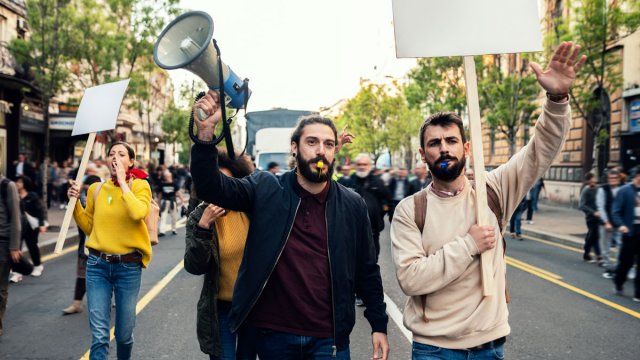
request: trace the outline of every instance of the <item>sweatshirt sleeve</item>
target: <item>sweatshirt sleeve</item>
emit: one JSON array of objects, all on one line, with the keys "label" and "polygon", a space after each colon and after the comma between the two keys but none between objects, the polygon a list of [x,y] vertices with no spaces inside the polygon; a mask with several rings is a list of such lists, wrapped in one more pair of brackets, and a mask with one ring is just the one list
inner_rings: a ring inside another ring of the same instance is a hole
[{"label": "sweatshirt sleeve", "polygon": [[148,215],[150,207],[151,197],[151,190],[149,184],[146,180],[137,179],[132,182],[131,190],[123,194],[123,199],[129,215],[132,220],[143,220]]},{"label": "sweatshirt sleeve", "polygon": [[598,188],[596,196],[596,202],[597,210],[600,214],[600,219],[605,223],[610,221],[607,215],[606,209],[605,207],[606,199],[605,190],[602,188]]},{"label": "sweatshirt sleeve", "polygon": [[571,120],[571,113],[568,101],[561,103],[557,103],[546,100],[541,113],[535,126],[535,133],[526,146],[512,156],[510,160],[493,171],[489,172],[486,177],[487,185],[492,187],[500,198],[504,218],[500,220],[504,223],[509,220],[522,199],[536,182],[540,178],[544,175],[560,152],[570,128]]},{"label": "sweatshirt sleeve", "polygon": [[16,185],[13,181],[7,182],[7,204],[11,215],[10,222],[9,247],[10,250],[20,250],[21,230],[21,218],[20,203]]},{"label": "sweatshirt sleeve", "polygon": [[460,276],[471,264],[479,251],[471,235],[457,236],[453,241],[449,242],[432,254],[427,254],[422,244],[422,235],[415,221],[414,214],[413,197],[407,197],[396,208],[391,226],[392,257],[395,265],[398,282],[404,293],[408,296],[414,296],[430,294],[445,287]]},{"label": "sweatshirt sleeve", "polygon": [[86,200],[86,207],[83,207],[79,198],[76,202],[73,215],[76,223],[85,234],[90,235],[92,231],[93,224],[94,204],[94,194],[98,185],[101,183],[93,183],[87,191]]}]

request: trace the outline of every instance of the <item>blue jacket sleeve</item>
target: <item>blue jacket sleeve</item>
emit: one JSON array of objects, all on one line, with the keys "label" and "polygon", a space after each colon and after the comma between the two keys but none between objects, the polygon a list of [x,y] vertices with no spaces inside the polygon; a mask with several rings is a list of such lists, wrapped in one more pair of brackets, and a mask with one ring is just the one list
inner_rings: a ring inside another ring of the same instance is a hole
[{"label": "blue jacket sleeve", "polygon": [[627,196],[626,195],[626,188],[621,188],[615,197],[613,204],[612,211],[612,221],[613,225],[617,228],[624,225],[624,209]]}]

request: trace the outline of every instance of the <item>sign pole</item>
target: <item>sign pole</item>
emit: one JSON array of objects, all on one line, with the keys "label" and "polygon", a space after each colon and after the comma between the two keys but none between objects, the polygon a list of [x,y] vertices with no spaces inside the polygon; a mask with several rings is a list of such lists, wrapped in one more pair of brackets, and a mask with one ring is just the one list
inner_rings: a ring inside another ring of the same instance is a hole
[{"label": "sign pole", "polygon": [[[480,115],[476,73],[474,60],[473,56],[464,56],[464,72],[466,87],[467,105],[468,105],[471,142],[473,164],[475,183],[475,193],[476,215],[478,225],[483,226],[490,225],[488,214],[488,207],[483,150],[482,128]],[[494,284],[492,262],[494,256],[495,248],[486,251],[481,254],[481,268],[482,276],[483,296],[490,296],[493,291]]]},{"label": "sign pole", "polygon": [[[73,196],[69,200],[58,238],[54,252],[59,255],[62,252],[67,233],[77,200],[79,200]],[[96,132],[90,132],[86,145],[76,177],[75,182],[81,187],[83,178],[87,167],[90,155],[92,151],[96,136]]]}]

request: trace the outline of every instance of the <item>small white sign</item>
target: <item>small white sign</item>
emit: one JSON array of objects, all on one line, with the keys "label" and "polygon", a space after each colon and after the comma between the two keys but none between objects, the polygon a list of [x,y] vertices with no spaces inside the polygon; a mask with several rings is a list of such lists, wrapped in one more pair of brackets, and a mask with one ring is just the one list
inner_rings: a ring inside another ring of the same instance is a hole
[{"label": "small white sign", "polygon": [[111,130],[115,128],[118,115],[125,93],[129,83],[129,79],[97,86],[86,89],[78,110],[73,128],[72,136],[107,130]]},{"label": "small white sign", "polygon": [[542,51],[541,23],[538,14],[537,0],[393,0],[393,11],[397,58],[456,56],[531,52]]}]

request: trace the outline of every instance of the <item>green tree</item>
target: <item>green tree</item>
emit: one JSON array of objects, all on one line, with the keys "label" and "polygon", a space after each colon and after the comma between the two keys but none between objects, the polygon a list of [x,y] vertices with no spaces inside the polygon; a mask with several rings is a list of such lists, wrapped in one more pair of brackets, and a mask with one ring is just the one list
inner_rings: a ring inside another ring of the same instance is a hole
[{"label": "green tree", "polygon": [[517,136],[519,129],[531,121],[533,113],[537,108],[535,101],[540,91],[536,78],[528,70],[528,61],[525,54],[520,68],[505,71],[503,65],[504,60],[515,55],[495,55],[492,64],[486,67],[484,77],[479,81],[480,101],[480,107],[487,125],[491,128],[503,134],[509,145],[509,157],[515,155]]},{"label": "green tree", "polygon": [[462,57],[437,57],[435,58],[424,58],[418,59],[417,66],[409,71],[408,76],[411,82],[406,88],[405,95],[409,104],[413,108],[418,108],[425,114],[443,111],[454,112],[461,116],[466,111],[466,98]]},{"label": "green tree", "polygon": [[609,94],[613,94],[622,88],[621,58],[614,45],[619,40],[638,30],[640,23],[640,0],[574,0],[571,4],[571,12],[574,16],[567,21],[557,17],[552,20],[554,24],[552,33],[548,34],[546,41],[547,51],[551,52],[561,41],[574,41],[582,46],[582,51],[587,57],[586,63],[578,76],[570,93],[572,106],[584,119],[596,142],[590,159],[583,159],[583,171],[589,171],[595,166],[597,174],[601,175],[608,162],[608,154],[610,106]]},{"label": "green tree", "polygon": [[[67,81],[69,75],[66,66],[71,47],[75,39],[70,36],[75,15],[75,10],[69,0],[26,0],[27,18],[31,31],[30,37],[23,39],[13,39],[8,47],[19,63],[32,65],[35,77],[34,84],[40,92],[40,100],[43,107],[43,114],[45,130],[44,139],[45,169],[48,164],[47,160],[50,146],[50,136],[49,125],[50,121],[49,106],[51,97],[60,92]],[[43,195],[45,203],[47,198],[47,171],[43,171]]]},{"label": "green tree", "polygon": [[176,144],[182,144],[183,148],[188,144],[190,140],[188,136],[188,125],[190,113],[191,111],[177,108],[172,102],[167,110],[160,116],[160,121],[162,130],[165,134],[165,141],[174,145],[173,148],[174,152],[173,155],[175,159]]}]

